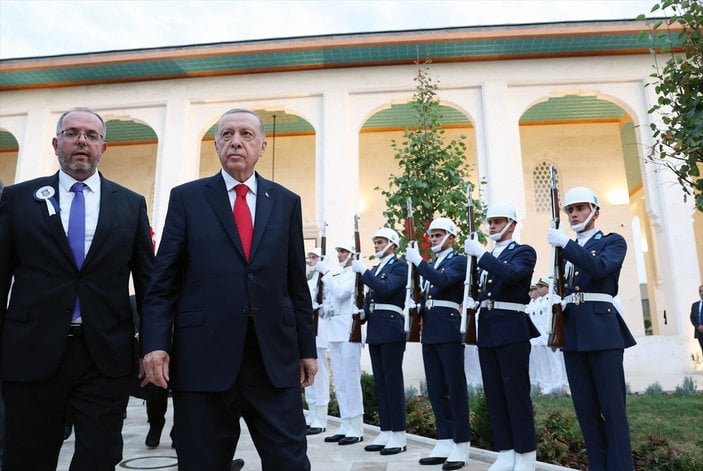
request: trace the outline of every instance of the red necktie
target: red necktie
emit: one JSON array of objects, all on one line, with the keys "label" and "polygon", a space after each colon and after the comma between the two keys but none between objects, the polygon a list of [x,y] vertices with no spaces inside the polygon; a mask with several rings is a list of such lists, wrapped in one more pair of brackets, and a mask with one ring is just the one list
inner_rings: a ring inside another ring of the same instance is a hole
[{"label": "red necktie", "polygon": [[239,184],[235,186],[236,197],[234,204],[234,215],[235,221],[239,234],[247,261],[249,261],[251,246],[253,235],[253,227],[251,215],[246,199],[249,188],[243,184]]}]

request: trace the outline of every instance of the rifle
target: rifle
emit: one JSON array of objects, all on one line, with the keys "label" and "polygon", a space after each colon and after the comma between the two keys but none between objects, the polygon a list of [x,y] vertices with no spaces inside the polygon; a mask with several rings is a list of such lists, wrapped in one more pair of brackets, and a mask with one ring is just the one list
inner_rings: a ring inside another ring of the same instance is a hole
[{"label": "rifle", "polygon": [[[565,294],[564,279],[563,249],[560,247],[554,247],[552,261],[552,273],[549,279],[549,297],[554,291],[562,300]],[[564,322],[564,314],[561,304],[552,304],[552,315],[547,345],[554,350],[565,345]],[[560,224],[560,214],[558,190],[556,183],[556,173],[554,165],[550,165],[550,192],[552,219],[552,229],[558,229]]]},{"label": "rifle", "polygon": [[[463,343],[471,345],[476,345],[477,341],[476,320],[476,308],[464,305],[461,314],[460,332],[463,336]],[[471,256],[467,262],[463,298],[465,305],[468,297],[478,300],[478,277],[476,276],[477,260],[476,256]],[[468,237],[474,237],[476,232],[474,207],[472,197],[472,184],[467,184],[467,219],[469,232]]]},{"label": "rifle", "polygon": [[[323,302],[323,287],[322,274],[318,272],[316,299],[317,308],[313,310],[313,327],[315,336],[317,336],[318,332],[319,317]],[[326,253],[326,228],[327,224],[326,222],[322,224],[321,235],[321,243],[320,241],[321,255],[320,260],[324,260]]]},{"label": "rifle", "polygon": [[[361,272],[356,274],[354,293],[354,304],[357,309],[363,309],[364,305],[364,285]],[[361,343],[361,319],[359,313],[352,313],[352,323],[350,331],[349,340],[350,343]],[[360,247],[359,218],[358,214],[354,214],[354,240],[356,252],[355,256],[356,256],[357,261],[360,257],[361,252]]]},{"label": "rifle", "polygon": [[[406,297],[403,311],[404,319],[404,328],[409,342],[419,342],[421,330],[421,318],[417,308],[417,304],[420,299],[420,284],[419,275],[414,264],[409,261],[407,261],[408,269],[406,287]],[[411,198],[407,198],[407,215],[405,223],[405,233],[408,244],[415,243],[415,229]]]}]

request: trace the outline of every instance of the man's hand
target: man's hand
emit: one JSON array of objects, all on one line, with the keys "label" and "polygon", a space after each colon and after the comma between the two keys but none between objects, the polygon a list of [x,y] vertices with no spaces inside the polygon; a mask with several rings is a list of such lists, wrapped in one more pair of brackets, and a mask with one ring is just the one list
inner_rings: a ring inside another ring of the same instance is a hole
[{"label": "man's hand", "polygon": [[467,296],[467,297],[464,302],[464,309],[471,309],[475,310],[479,307],[479,303],[470,296]]},{"label": "man's hand", "polygon": [[354,272],[363,274],[367,269],[366,265],[360,260],[353,260],[352,265],[352,269]]},{"label": "man's hand", "polygon": [[419,266],[423,259],[420,254],[419,250],[415,241],[412,241],[406,249],[406,259],[414,265]]},{"label": "man's hand", "polygon": [[170,359],[169,354],[165,351],[157,350],[148,353],[143,357],[140,368],[140,378],[143,373],[144,377],[141,386],[145,385],[149,382],[165,389],[168,389],[169,375],[169,365]]},{"label": "man's hand", "polygon": [[316,358],[303,358],[300,362],[300,387],[307,387],[313,384],[314,380],[314,377],[317,372],[318,367]]},{"label": "man's hand", "polygon": [[554,228],[548,230],[548,243],[554,247],[564,247],[568,244],[569,239],[562,230],[558,229],[552,229]]}]

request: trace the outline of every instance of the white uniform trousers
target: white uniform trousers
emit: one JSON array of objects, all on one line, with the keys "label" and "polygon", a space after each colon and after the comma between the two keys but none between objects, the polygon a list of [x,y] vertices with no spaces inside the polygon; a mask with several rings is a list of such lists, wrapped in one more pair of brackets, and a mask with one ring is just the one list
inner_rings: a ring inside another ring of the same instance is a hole
[{"label": "white uniform trousers", "polygon": [[362,347],[361,343],[338,342],[330,341],[328,347],[335,391],[339,407],[341,419],[351,418],[363,415],[363,403],[360,379],[361,374],[360,359]]},{"label": "white uniform trousers", "polygon": [[330,397],[329,382],[329,374],[327,358],[327,348],[317,346],[316,352],[317,350],[317,360],[318,370],[315,376],[314,383],[304,389],[306,401],[312,410],[312,406],[328,406]]}]

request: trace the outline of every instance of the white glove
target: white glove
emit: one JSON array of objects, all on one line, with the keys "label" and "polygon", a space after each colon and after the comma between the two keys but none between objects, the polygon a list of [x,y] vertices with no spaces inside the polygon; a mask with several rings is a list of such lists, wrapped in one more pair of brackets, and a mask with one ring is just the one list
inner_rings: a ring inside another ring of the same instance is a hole
[{"label": "white glove", "polygon": [[563,233],[563,231],[559,229],[555,229],[551,228],[548,233],[548,243],[554,247],[565,247],[570,239]]},{"label": "white glove", "polygon": [[314,301],[312,303],[312,309],[315,310],[316,310],[322,307],[321,305]]},{"label": "white glove", "polygon": [[358,313],[360,317],[360,320],[364,320],[366,318],[365,311],[362,309],[357,309],[355,313]]},{"label": "white glove", "polygon": [[406,259],[414,265],[418,266],[423,259],[419,252],[416,242],[411,242],[406,249]]},{"label": "white glove", "polygon": [[315,266],[314,269],[322,275],[324,275],[329,271],[329,267],[326,261],[322,260],[319,260]]},{"label": "white glove", "polygon": [[466,238],[465,245],[465,252],[467,255],[474,256],[480,258],[485,252],[485,250],[481,244],[474,237]]},{"label": "white glove", "polygon": [[352,269],[354,272],[363,274],[367,269],[366,265],[360,260],[356,260],[356,259],[352,261]]},{"label": "white glove", "polygon": [[556,294],[551,294],[550,299],[552,305],[560,304],[560,306],[563,302],[562,298]]},{"label": "white glove", "polygon": [[464,309],[477,309],[479,305],[479,303],[469,296],[465,300],[464,305]]}]

